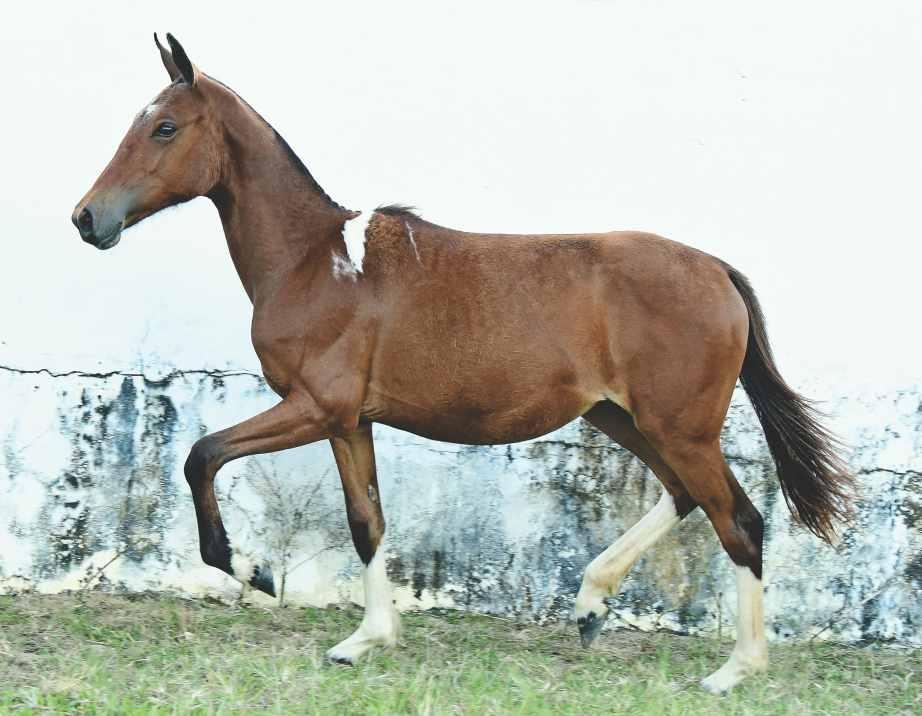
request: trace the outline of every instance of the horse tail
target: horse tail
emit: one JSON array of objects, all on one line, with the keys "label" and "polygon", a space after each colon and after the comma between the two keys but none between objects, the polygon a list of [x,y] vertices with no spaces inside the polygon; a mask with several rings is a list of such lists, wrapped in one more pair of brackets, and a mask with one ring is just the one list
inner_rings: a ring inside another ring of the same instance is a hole
[{"label": "horse tail", "polygon": [[775,364],[767,335],[764,316],[752,286],[744,275],[729,265],[725,265],[729,278],[743,299],[749,314],[748,342],[740,378],[763,428],[785,499],[796,520],[823,540],[832,543],[836,536],[836,523],[846,523],[852,514],[851,502],[856,489],[854,477],[836,453],[843,445],[820,422],[821,415],[811,401],[798,394],[784,381]]}]

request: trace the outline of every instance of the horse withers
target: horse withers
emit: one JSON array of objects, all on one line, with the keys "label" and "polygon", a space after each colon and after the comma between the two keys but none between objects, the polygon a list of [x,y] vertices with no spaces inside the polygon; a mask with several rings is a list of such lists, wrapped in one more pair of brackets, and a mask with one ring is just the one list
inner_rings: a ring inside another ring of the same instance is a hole
[{"label": "horse withers", "polygon": [[230,88],[197,69],[176,39],[167,34],[169,50],[156,41],[171,83],[138,113],[108,166],[74,211],[73,220],[83,240],[103,250],[117,245],[124,230],[162,209],[204,195],[213,201],[220,215],[232,260],[253,306],[252,340],[267,382],[282,400],[266,412],[195,442],[184,468],[195,504],[202,559],[244,583],[274,595],[270,566],[243,551],[226,534],[213,488],[217,471],[230,460],[329,439],[341,479],[354,546],[364,565],[365,615],[356,632],[327,653],[332,661],[351,663],[374,646],[394,644],[400,632],[381,549],[385,526],[375,470],[372,424],[378,422],[437,440],[471,444],[509,443],[540,436],[581,417],[641,459],[663,484],[662,498],[646,516],[588,565],[576,599],[575,617],[585,646],[597,637],[608,610],[605,602],[643,552],[700,505],[736,567],[738,592],[737,641],[727,663],[701,683],[719,693],[767,666],[762,599],[762,518],[734,477],[721,452],[719,436],[737,378],[741,380],[762,423],[787,502],[803,525],[828,541],[848,511],[852,479],[809,403],[787,386],[775,367],[756,295],[743,275],[718,259],[678,243],[641,232],[559,235],[505,235],[461,232],[430,223],[405,207],[389,206],[359,213],[333,202],[275,130]]}]

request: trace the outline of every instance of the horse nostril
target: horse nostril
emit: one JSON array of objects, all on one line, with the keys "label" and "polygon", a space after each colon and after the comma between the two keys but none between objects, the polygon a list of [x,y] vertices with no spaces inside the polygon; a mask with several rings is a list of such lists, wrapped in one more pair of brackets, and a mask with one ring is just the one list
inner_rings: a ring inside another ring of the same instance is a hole
[{"label": "horse nostril", "polygon": [[88,209],[84,208],[80,213],[75,222],[79,231],[84,235],[91,234],[93,229],[93,219],[92,215]]}]

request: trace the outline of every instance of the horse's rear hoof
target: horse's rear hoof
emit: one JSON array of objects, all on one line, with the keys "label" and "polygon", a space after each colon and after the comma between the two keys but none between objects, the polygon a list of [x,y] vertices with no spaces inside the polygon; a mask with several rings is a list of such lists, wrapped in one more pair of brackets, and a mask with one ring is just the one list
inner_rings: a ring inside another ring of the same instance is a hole
[{"label": "horse's rear hoof", "polygon": [[276,597],[273,574],[269,566],[258,566],[254,568],[253,575],[249,582],[250,586],[263,592],[272,597]]},{"label": "horse's rear hoof", "polygon": [[598,636],[604,624],[604,617],[597,616],[595,612],[591,611],[587,616],[578,618],[577,623],[580,634],[581,641],[583,648],[588,648]]},{"label": "horse's rear hoof", "polygon": [[331,650],[326,653],[326,659],[328,663],[334,665],[353,666],[354,662],[352,658],[345,656],[333,654]]}]

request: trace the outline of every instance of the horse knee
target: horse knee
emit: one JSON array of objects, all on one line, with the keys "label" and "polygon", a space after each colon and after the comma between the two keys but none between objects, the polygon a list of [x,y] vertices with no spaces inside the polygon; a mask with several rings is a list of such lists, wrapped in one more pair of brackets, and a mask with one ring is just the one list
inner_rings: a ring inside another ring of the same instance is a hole
[{"label": "horse knee", "polygon": [[207,476],[213,476],[220,466],[223,449],[222,441],[213,435],[206,435],[195,442],[191,449],[184,466],[185,476],[190,485],[194,485]]}]

